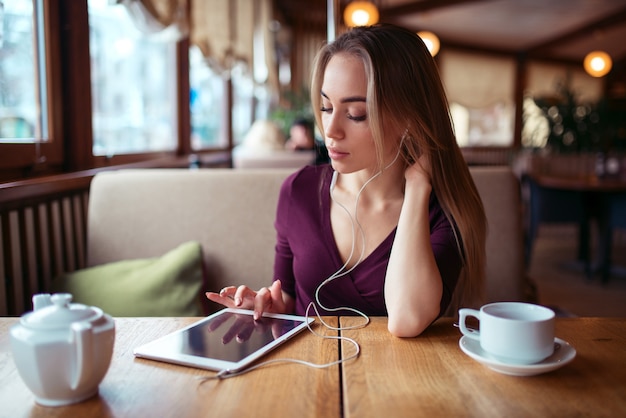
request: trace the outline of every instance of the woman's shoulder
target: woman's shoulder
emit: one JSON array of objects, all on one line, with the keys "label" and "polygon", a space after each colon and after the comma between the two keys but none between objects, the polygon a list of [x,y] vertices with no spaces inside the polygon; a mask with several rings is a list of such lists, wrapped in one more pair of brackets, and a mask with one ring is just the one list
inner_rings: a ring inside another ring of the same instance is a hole
[{"label": "woman's shoulder", "polygon": [[292,211],[306,210],[319,207],[320,199],[324,199],[322,191],[329,187],[332,176],[332,168],[328,165],[321,165],[319,166],[307,166],[300,169],[288,176],[283,183],[281,188],[278,205],[278,211],[284,215]]},{"label": "woman's shoulder", "polygon": [[439,200],[434,192],[430,195],[429,206],[429,216],[431,227],[435,229],[442,226],[448,227],[450,224],[449,218],[446,215],[444,210],[439,201]]},{"label": "woman's shoulder", "polygon": [[283,189],[287,188],[292,189],[302,189],[306,190],[311,187],[320,185],[326,183],[330,184],[330,180],[332,176],[332,167],[328,164],[324,164],[320,165],[308,165],[296,171],[287,177],[283,185]]}]

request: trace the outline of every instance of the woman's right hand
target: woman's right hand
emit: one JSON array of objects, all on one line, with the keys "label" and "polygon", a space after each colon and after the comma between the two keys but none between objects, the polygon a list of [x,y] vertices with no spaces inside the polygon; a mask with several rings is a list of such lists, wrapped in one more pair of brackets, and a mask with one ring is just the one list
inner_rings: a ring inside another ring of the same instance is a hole
[{"label": "woman's right hand", "polygon": [[[206,292],[206,297],[210,300],[230,308],[236,308],[254,310],[254,319],[259,319],[264,312],[279,313],[290,313],[291,309],[288,305],[292,305],[289,301],[285,302],[281,286],[280,280],[275,280],[271,286],[262,288],[257,292],[244,285],[238,286],[229,286],[222,289],[219,293],[211,292]],[[288,300],[292,298],[287,296]]]}]

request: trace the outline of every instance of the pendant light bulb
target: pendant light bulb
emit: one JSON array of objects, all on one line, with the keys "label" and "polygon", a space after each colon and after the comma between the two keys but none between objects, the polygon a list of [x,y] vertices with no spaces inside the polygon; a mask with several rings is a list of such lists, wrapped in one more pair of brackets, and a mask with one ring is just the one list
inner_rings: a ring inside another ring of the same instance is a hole
[{"label": "pendant light bulb", "polygon": [[353,1],[347,5],[344,11],[344,22],[348,27],[365,26],[369,26],[378,22],[379,18],[379,12],[376,6],[372,3],[368,1]]}]

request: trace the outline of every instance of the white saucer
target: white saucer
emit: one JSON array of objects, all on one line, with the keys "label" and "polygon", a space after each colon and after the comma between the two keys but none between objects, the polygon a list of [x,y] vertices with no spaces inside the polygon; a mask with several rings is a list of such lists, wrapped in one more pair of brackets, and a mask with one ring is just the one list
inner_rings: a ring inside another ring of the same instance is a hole
[{"label": "white saucer", "polygon": [[518,376],[531,376],[552,371],[561,367],[572,361],[576,355],[576,350],[567,342],[555,337],[555,344],[559,345],[552,355],[541,362],[527,365],[505,363],[494,358],[484,351],[481,347],[479,341],[463,336],[459,341],[459,345],[462,351],[475,360],[497,372],[509,375]]}]

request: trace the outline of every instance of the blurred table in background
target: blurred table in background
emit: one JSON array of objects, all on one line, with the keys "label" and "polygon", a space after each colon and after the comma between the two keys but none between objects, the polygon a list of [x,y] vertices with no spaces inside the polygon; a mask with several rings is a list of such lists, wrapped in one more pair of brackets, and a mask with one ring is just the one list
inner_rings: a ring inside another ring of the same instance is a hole
[{"label": "blurred table in background", "polygon": [[[614,228],[626,228],[626,180],[618,177],[612,177],[581,176],[577,177],[552,174],[532,174],[526,177],[530,187],[529,224],[527,247],[527,261],[529,262],[533,244],[539,224],[543,222],[576,222],[579,226],[579,250],[578,259],[584,263],[587,277],[592,278],[595,271],[600,271],[604,283],[610,278],[611,264],[612,234]],[[598,230],[597,267],[593,267],[593,258],[590,253],[592,240],[590,227],[595,219]]]}]

